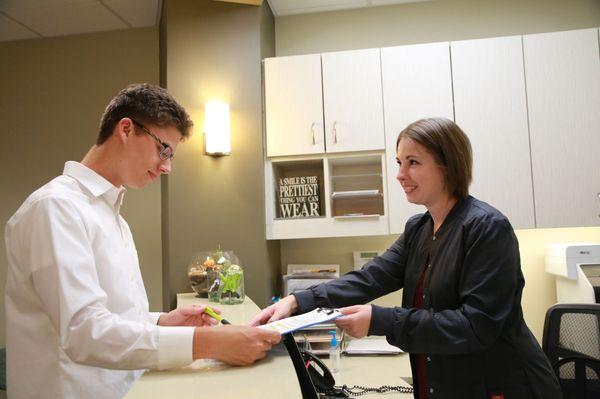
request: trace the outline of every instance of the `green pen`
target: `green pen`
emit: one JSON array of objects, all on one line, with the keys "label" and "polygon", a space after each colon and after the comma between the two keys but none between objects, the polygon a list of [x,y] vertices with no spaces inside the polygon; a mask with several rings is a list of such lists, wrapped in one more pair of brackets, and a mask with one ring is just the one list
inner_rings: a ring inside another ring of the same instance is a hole
[{"label": "green pen", "polygon": [[231,324],[230,322],[225,319],[224,319],[211,308],[212,307],[206,306],[204,309],[204,313],[208,314],[210,316],[214,319],[223,324],[223,325],[227,325]]}]

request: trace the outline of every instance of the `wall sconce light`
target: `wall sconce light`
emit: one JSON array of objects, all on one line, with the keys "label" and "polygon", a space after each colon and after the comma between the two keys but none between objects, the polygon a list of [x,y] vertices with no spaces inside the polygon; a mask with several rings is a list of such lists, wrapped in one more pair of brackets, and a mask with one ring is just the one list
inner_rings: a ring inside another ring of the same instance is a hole
[{"label": "wall sconce light", "polygon": [[231,151],[230,110],[229,104],[221,101],[210,101],[205,104],[205,119],[204,123],[205,139],[205,150],[206,154],[216,156],[229,155]]}]

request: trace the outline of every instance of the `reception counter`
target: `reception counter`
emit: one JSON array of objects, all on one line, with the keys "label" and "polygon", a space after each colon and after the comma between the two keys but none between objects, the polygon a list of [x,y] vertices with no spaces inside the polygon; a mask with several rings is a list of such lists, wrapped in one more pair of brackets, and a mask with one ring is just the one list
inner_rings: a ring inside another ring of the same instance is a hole
[{"label": "reception counter", "polygon": [[[144,374],[125,397],[128,399],[146,399],[176,397],[180,399],[195,398],[259,398],[264,399],[301,398],[300,387],[291,361],[284,346],[280,344],[272,349],[266,358],[248,367],[233,367],[214,360],[198,360],[186,367],[167,371],[150,371]],[[340,363],[340,371],[334,375],[337,385],[359,385],[373,387],[385,385],[407,385],[403,378],[411,375],[408,355],[402,354],[393,356],[342,356]],[[260,309],[247,297],[243,304],[235,305],[220,305],[223,316],[233,324],[243,324],[249,321]],[[196,298],[194,294],[178,294],[178,306],[195,303],[206,303],[206,299]],[[370,399],[387,398],[411,398],[413,394],[388,393],[384,394],[370,394],[364,397]]]}]

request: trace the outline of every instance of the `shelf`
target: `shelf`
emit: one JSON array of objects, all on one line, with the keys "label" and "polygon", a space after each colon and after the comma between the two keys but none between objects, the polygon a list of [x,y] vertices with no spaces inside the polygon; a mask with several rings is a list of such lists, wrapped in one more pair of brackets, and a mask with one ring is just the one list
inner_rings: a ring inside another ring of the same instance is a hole
[{"label": "shelf", "polygon": [[332,218],[335,220],[360,219],[377,218],[378,218],[382,216],[383,215],[377,214],[362,214],[356,213],[358,214],[351,214],[335,216]]},{"label": "shelf", "polygon": [[310,220],[321,219],[325,219],[325,216],[323,215],[319,216],[307,216],[287,217],[276,217],[272,220],[281,220],[285,221],[290,220]]},{"label": "shelf", "polygon": [[333,180],[334,179],[341,179],[348,178],[352,179],[363,178],[382,178],[382,174],[380,173],[367,173],[365,174],[355,174],[335,175],[331,176]]},{"label": "shelf", "polygon": [[330,154],[266,160],[266,190],[267,213],[266,239],[287,239],[378,235],[386,234],[389,229],[386,214],[383,153],[372,153],[355,154]]},{"label": "shelf", "polygon": [[332,198],[332,217],[347,217],[349,216],[355,218],[366,215],[384,215],[384,203],[382,194],[376,194],[378,195],[341,197]]},{"label": "shelf", "polygon": [[371,197],[380,196],[383,194],[379,190],[376,189],[372,190],[361,190],[339,191],[334,191],[331,196],[332,199],[341,198],[364,197]]}]

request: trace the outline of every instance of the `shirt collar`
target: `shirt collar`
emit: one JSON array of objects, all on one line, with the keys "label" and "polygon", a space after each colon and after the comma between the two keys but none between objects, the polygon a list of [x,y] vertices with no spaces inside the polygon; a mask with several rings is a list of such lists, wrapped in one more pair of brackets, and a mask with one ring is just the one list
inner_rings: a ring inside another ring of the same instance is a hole
[{"label": "shirt collar", "polygon": [[114,208],[118,212],[123,201],[126,190],[124,186],[116,187],[102,176],[93,170],[78,162],[72,161],[67,161],[64,167],[63,174],[72,177],[80,183],[95,197],[103,196]]},{"label": "shirt collar", "polygon": [[[459,218],[462,213],[462,211],[468,204],[472,202],[473,198],[470,194],[467,198],[458,199],[444,220],[444,221],[438,230],[435,234],[436,237],[443,233],[447,229],[447,225],[448,226],[452,225],[455,220]],[[433,230],[433,219],[427,210],[426,215],[428,216],[430,224],[430,229]]]}]

